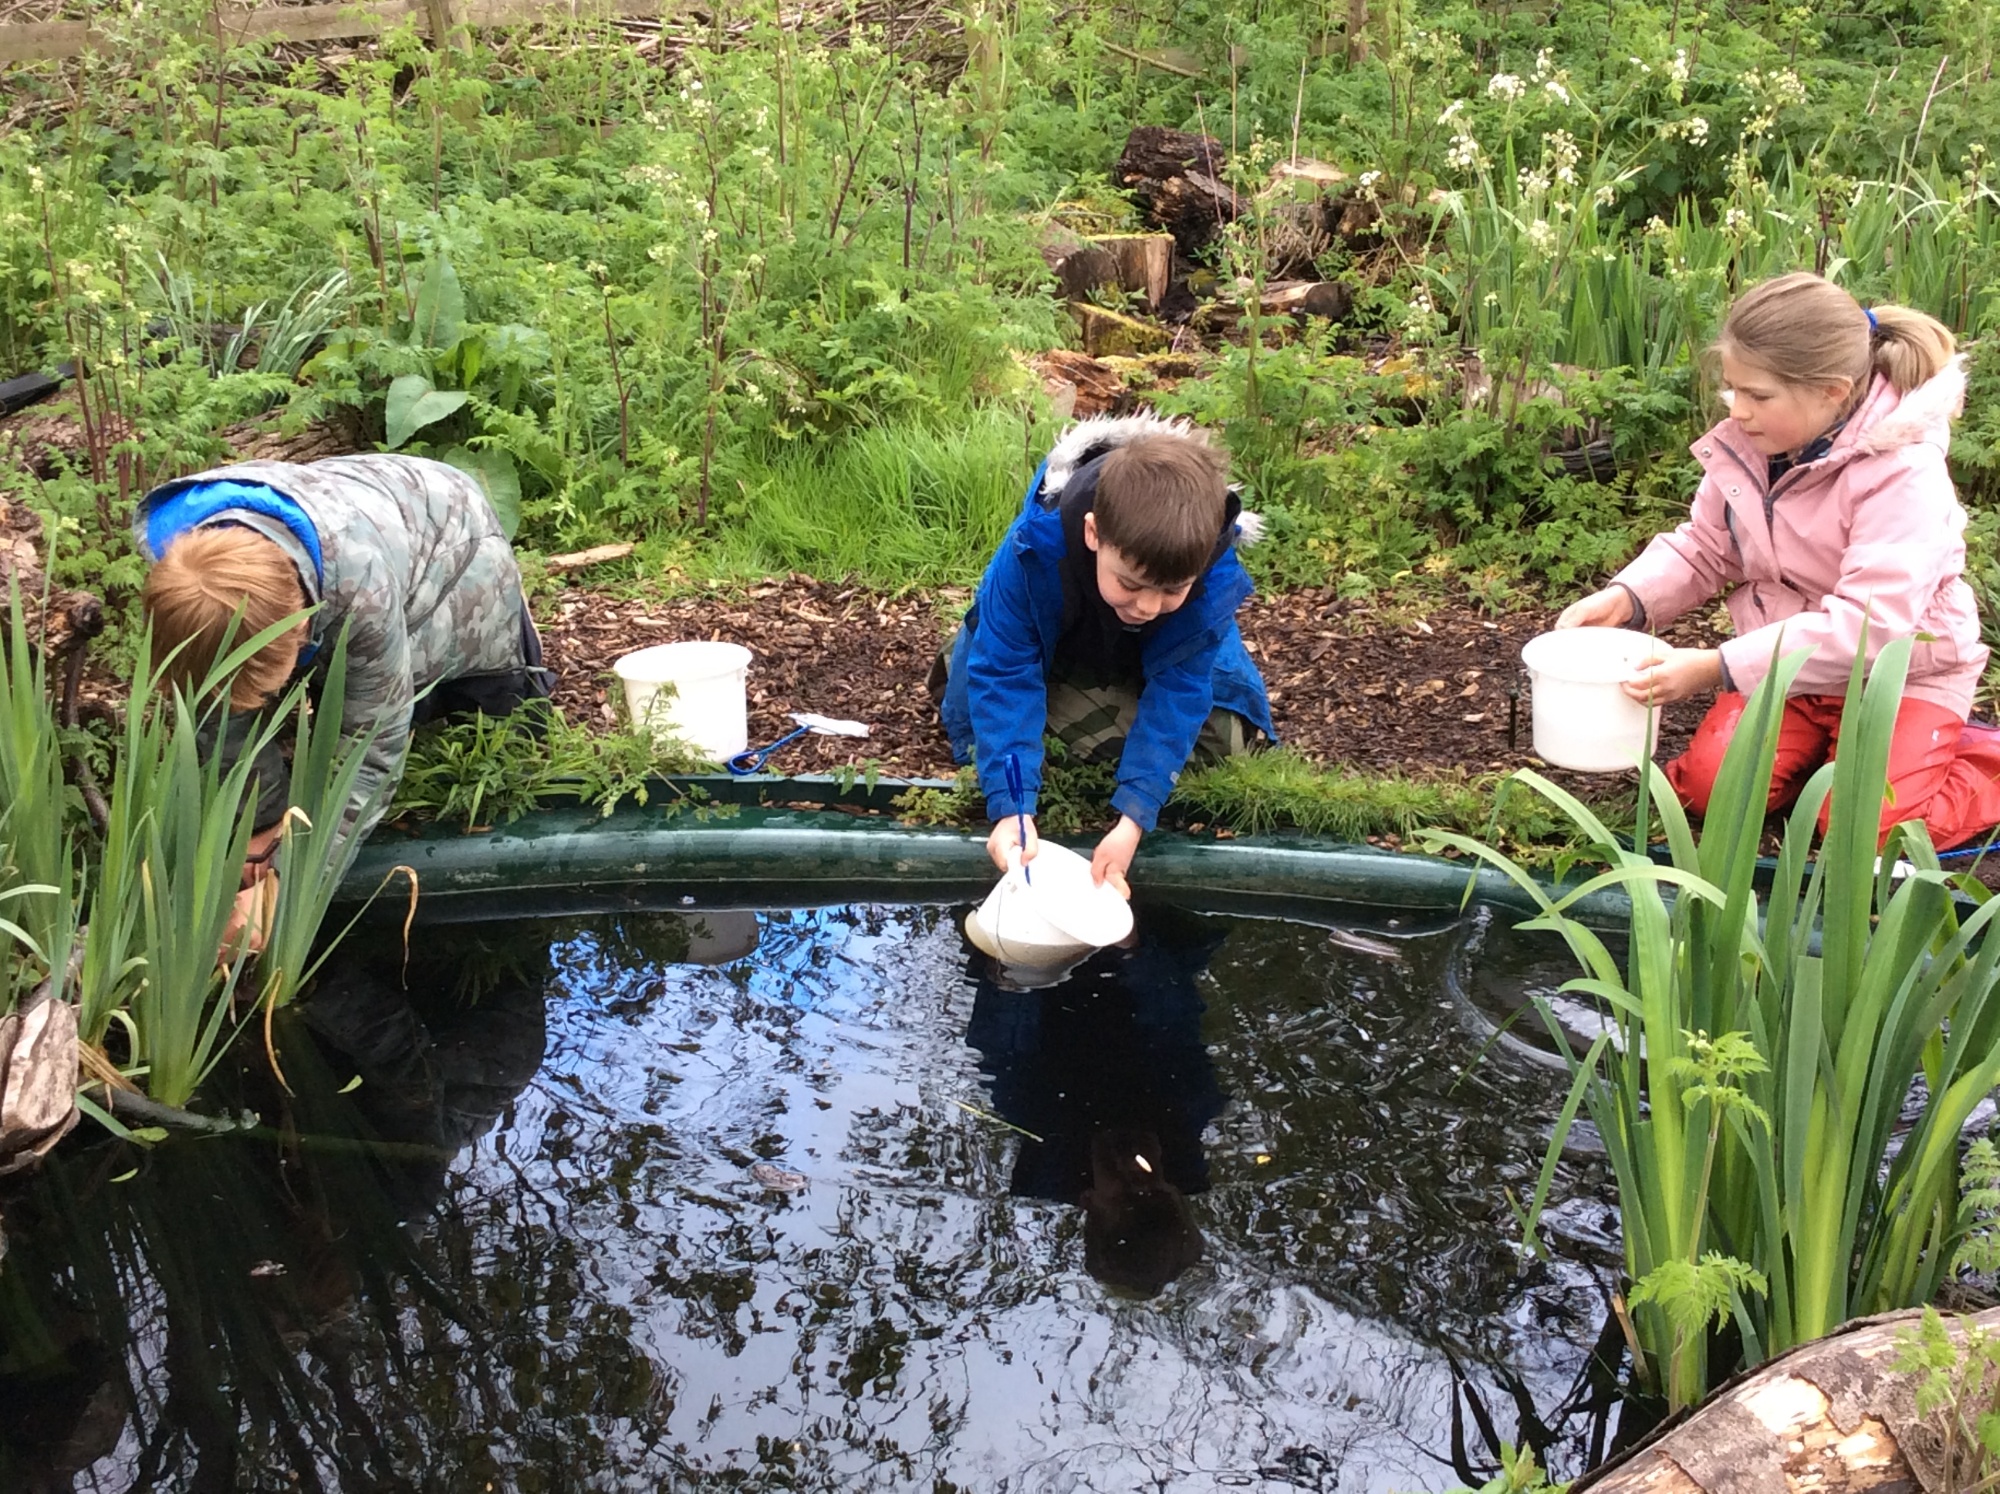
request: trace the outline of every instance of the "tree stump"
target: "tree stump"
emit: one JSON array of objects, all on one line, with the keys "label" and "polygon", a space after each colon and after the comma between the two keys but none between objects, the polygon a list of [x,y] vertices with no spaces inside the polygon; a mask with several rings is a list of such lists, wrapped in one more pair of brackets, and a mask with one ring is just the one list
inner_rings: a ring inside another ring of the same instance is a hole
[{"label": "tree stump", "polygon": [[[1742,1494],[1902,1494],[1906,1491],[1940,1494],[1962,1486],[1968,1469],[1946,1469],[1943,1440],[1937,1422],[1916,1412],[1919,1377],[1895,1371],[1899,1336],[1917,1325],[1923,1313],[1913,1309],[1858,1321],[1839,1333],[1806,1345],[1722,1386],[1707,1402],[1620,1459],[1576,1480],[1571,1494]],[[2000,1308],[1946,1322],[1955,1339],[1971,1325],[1990,1332],[2000,1328]]]},{"label": "tree stump", "polygon": [[1088,241],[1089,247],[1108,257],[1112,264],[1114,282],[1123,290],[1142,296],[1148,310],[1157,310],[1165,296],[1170,278],[1175,240],[1168,234],[1095,235]]}]

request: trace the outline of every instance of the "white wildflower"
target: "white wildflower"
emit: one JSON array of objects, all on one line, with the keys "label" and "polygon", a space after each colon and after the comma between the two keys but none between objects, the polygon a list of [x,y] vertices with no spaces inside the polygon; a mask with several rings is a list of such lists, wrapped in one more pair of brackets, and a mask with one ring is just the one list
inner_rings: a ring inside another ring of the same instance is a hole
[{"label": "white wildflower", "polygon": [[704,230],[701,236],[701,242],[705,247],[715,244],[718,239],[717,231],[711,227]]},{"label": "white wildflower", "polygon": [[1539,196],[1547,193],[1551,185],[1551,179],[1546,172],[1538,168],[1521,168],[1518,173],[1518,186],[1521,195],[1527,197]]},{"label": "white wildflower", "polygon": [[1556,231],[1549,221],[1537,218],[1529,223],[1526,234],[1530,246],[1536,253],[1546,256],[1553,254],[1556,243]]},{"label": "white wildflower", "polygon": [[1551,132],[1544,141],[1544,161],[1553,172],[1556,181],[1566,185],[1573,185],[1576,181],[1575,169],[1581,158],[1581,147],[1568,131],[1559,129]]},{"label": "white wildflower", "polygon": [[1750,214],[1740,208],[1732,207],[1725,212],[1722,226],[1725,234],[1735,238],[1747,238],[1753,230],[1753,224]]},{"label": "white wildflower", "polygon": [[1489,97],[1500,99],[1511,103],[1519,100],[1526,94],[1526,84],[1517,74],[1497,73],[1489,80],[1486,90]]},{"label": "white wildflower", "polygon": [[1615,204],[1617,194],[1615,188],[1610,185],[1600,185],[1593,193],[1593,201],[1599,208],[1608,208]]},{"label": "white wildflower", "polygon": [[1549,96],[1565,106],[1571,103],[1571,97],[1569,91],[1563,82],[1558,79],[1550,78],[1543,83],[1544,92]]},{"label": "white wildflower", "polygon": [[1534,68],[1534,76],[1537,82],[1554,76],[1555,70],[1551,51],[1547,47],[1538,51]]},{"label": "white wildflower", "polygon": [[1687,49],[1677,49],[1674,59],[1669,66],[1669,78],[1676,84],[1688,83],[1691,72]]},{"label": "white wildflower", "polygon": [[1469,132],[1462,132],[1453,136],[1446,158],[1447,164],[1456,170],[1471,171],[1483,169],[1490,163],[1476,139]]},{"label": "white wildflower", "polygon": [[1437,123],[1441,125],[1451,122],[1455,118],[1465,109],[1466,101],[1462,99],[1454,101],[1443,110],[1437,119]]}]

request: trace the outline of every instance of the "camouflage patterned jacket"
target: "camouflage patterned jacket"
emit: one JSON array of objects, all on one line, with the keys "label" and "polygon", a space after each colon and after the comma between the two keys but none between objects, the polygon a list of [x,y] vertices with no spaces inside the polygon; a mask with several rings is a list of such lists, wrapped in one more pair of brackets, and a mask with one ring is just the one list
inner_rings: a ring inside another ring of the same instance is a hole
[{"label": "camouflage patterned jacket", "polygon": [[[293,559],[314,612],[309,659],[327,660],[343,625],[349,628],[347,689],[341,725],[348,733],[377,728],[350,800],[345,820],[363,836],[380,820],[404,767],[416,694],[442,681],[520,670],[524,664],[522,584],[510,544],[476,479],[440,462],[399,455],[358,455],[301,464],[253,460],[179,479],[149,493],[140,503],[134,524],[141,551],[151,560],[180,531],[210,522],[242,523],[275,542]],[[276,490],[301,508],[318,534],[319,562],[292,527],[271,515],[228,506],[171,527],[155,522],[167,501],[203,483],[260,484]]]}]

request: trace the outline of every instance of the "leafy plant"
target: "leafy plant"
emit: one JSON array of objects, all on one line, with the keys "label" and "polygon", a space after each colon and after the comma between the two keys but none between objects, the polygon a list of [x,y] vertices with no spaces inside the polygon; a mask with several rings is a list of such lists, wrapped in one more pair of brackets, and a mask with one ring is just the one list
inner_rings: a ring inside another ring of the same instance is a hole
[{"label": "leafy plant", "polygon": [[1968,1322],[1948,1326],[1936,1309],[1926,1305],[1919,1326],[1898,1333],[1896,1371],[1919,1377],[1915,1408],[1933,1432],[1945,1489],[1955,1494],[1977,1494],[2000,1482],[2000,1333]]},{"label": "leafy plant", "polygon": [[509,822],[534,809],[556,802],[583,803],[607,816],[627,798],[645,806],[661,775],[706,767],[697,753],[628,730],[597,734],[567,721],[555,708],[530,706],[503,718],[480,717],[426,727],[415,734],[392,808],[392,814],[478,827]]},{"label": "leafy plant", "polygon": [[[1901,823],[1878,845],[1889,745],[1912,644],[1897,639],[1883,647],[1865,681],[1858,664],[1844,706],[1838,759],[1813,776],[1788,817],[1773,887],[1762,904],[1752,887],[1785,692],[1805,656],[1776,660],[1731,741],[1699,841],[1655,768],[1640,799],[1634,844],[1645,845],[1655,805],[1672,861],[1662,866],[1620,844],[1592,811],[1535,773],[1516,774],[1568,815],[1610,868],[1557,899],[1491,847],[1447,831],[1424,837],[1501,867],[1544,911],[1526,926],[1560,933],[1586,972],[1565,988],[1601,1002],[1608,1030],[1584,1055],[1573,1053],[1551,1011],[1542,1014],[1576,1078],[1524,1224],[1531,1239],[1569,1120],[1582,1105],[1603,1137],[1617,1179],[1640,1367],[1677,1407],[1694,1403],[1725,1367],[1710,1364],[1707,1327],[1725,1310],[1752,1364],[1830,1331],[1853,1315],[1927,1302],[1950,1263],[1957,1230],[1957,1138],[1975,1103],[2000,1080],[2000,939],[1983,938],[2000,905],[1989,900],[1963,920],[1920,822]],[[1629,964],[1621,971],[1598,936],[1565,912],[1579,895],[1615,885],[1632,896]],[[1921,1117],[1897,1145],[1898,1116],[1916,1078],[1924,1080]],[[1829,823],[1817,856],[1809,854],[1822,809]]]}]

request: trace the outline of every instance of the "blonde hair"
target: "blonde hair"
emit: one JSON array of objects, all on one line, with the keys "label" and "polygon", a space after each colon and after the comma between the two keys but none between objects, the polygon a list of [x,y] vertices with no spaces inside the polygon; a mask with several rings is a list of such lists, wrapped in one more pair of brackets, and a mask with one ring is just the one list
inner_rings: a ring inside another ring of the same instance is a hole
[{"label": "blonde hair", "polygon": [[[295,567],[279,545],[250,529],[233,525],[196,528],[174,539],[147,574],[142,593],[143,608],[152,626],[152,661],[164,684],[196,689],[209,677],[226,636],[233,647],[302,610],[306,603]],[[229,685],[229,704],[236,709],[256,708],[282,689],[291,677],[307,632],[304,620],[264,646],[243,664]]]},{"label": "blonde hair", "polygon": [[1884,375],[1899,393],[1906,393],[1941,373],[1955,353],[1955,337],[1943,324],[1921,311],[1899,306],[1880,306],[1866,312],[1847,291],[1816,274],[1799,271],[1757,284],[1734,303],[1712,351],[1752,363],[1789,385],[1823,386],[1847,379],[1853,383],[1853,403],[1859,404],[1876,373]]}]

